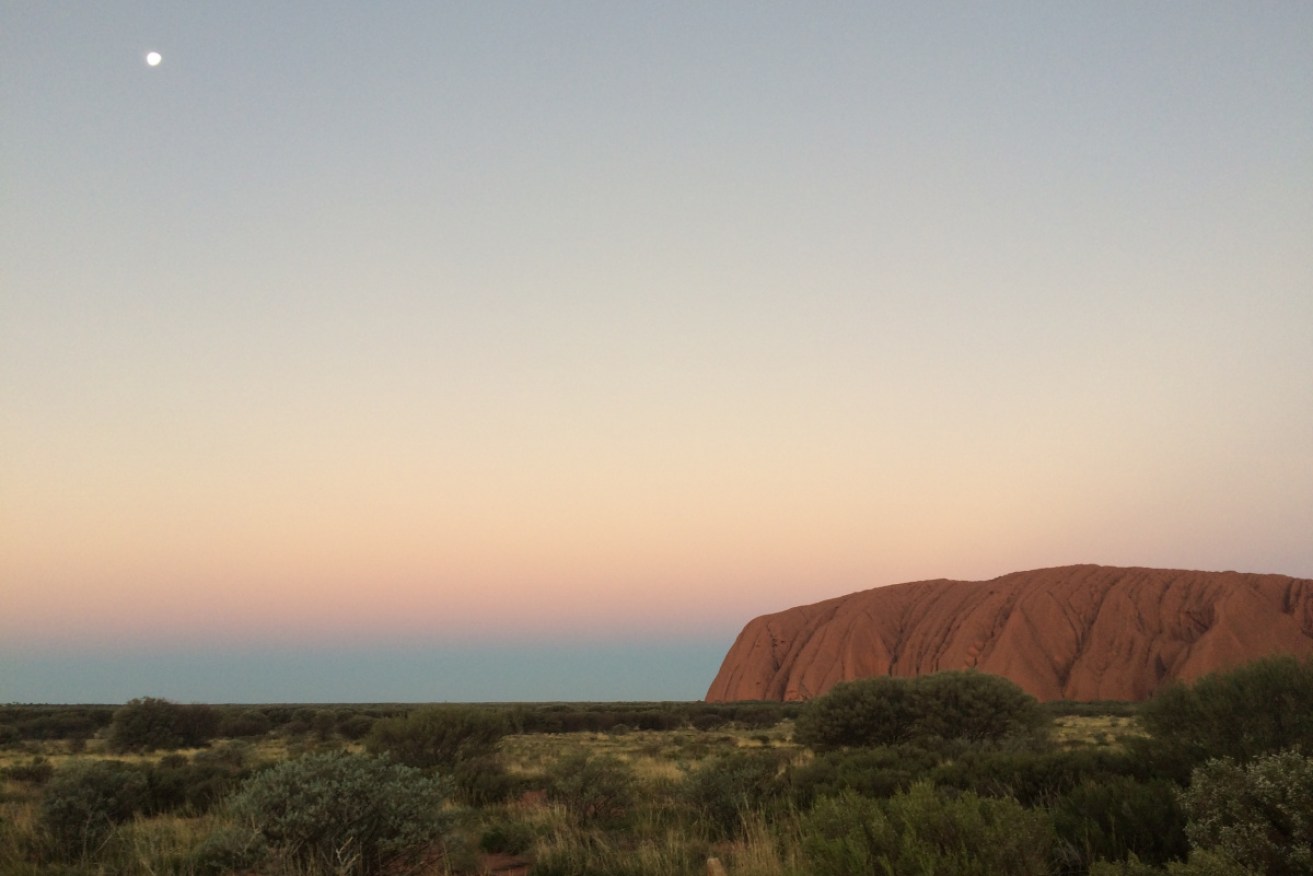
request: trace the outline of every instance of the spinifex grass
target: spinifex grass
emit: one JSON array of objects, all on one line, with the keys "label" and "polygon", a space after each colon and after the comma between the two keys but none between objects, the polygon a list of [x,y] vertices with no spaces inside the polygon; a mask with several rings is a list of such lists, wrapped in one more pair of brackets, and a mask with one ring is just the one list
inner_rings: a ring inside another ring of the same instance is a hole
[{"label": "spinifex grass", "polygon": [[1146,736],[1134,717],[1111,715],[1068,715],[1055,718],[1053,728],[1053,739],[1060,746],[1066,748],[1097,747],[1109,747],[1118,748],[1124,745],[1127,739]]}]

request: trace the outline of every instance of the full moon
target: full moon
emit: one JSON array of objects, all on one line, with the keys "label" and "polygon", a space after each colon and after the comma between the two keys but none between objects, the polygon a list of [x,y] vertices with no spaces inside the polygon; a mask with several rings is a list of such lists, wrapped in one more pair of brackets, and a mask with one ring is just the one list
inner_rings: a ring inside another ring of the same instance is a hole
[{"label": "full moon", "polygon": [[145,59],[147,64],[152,67],[158,66],[162,61],[162,55],[158,52],[152,51],[147,54]]}]

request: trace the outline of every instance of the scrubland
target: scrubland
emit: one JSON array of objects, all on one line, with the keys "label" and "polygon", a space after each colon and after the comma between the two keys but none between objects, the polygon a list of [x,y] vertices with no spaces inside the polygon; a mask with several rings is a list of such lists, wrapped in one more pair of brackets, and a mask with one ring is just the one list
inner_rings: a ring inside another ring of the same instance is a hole
[{"label": "scrubland", "polygon": [[853,874],[1283,874],[1313,874],[1313,662],[1271,659],[1167,691],[1149,704],[1038,704],[1001,679],[957,672],[915,682],[879,679],[845,685],[810,703],[664,703],[256,706],[184,705],[146,698],[118,707],[0,706],[0,873],[10,876],[317,876],[530,873],[534,876],[703,876],[849,876]]}]

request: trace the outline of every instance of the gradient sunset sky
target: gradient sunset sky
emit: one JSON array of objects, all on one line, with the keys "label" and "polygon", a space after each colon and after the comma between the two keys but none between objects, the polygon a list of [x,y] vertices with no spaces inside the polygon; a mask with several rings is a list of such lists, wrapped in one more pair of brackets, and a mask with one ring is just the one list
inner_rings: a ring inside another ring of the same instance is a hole
[{"label": "gradient sunset sky", "polygon": [[702,696],[738,630],[753,616],[876,586],[935,577],[974,579],[1075,562],[1313,575],[1313,3],[292,2],[0,2],[0,702],[119,702],[143,694],[207,702],[694,699]]}]

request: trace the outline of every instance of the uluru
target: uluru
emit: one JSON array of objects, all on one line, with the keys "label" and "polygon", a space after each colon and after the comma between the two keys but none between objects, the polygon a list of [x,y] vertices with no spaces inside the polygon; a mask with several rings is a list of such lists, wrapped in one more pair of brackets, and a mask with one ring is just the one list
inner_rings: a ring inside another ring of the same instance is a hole
[{"label": "uluru", "polygon": [[925,580],[881,587],[757,617],[746,625],[729,651],[707,694],[707,701],[763,700],[796,701],[819,697],[839,682],[878,675],[913,676],[941,671],[972,669],[1009,678],[1041,701],[1145,700],[1170,681],[1186,681],[1276,653],[1313,656],[1313,580],[1282,575],[1077,565],[1012,573],[986,581]]}]

